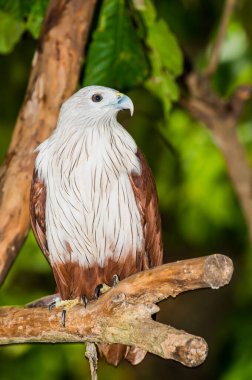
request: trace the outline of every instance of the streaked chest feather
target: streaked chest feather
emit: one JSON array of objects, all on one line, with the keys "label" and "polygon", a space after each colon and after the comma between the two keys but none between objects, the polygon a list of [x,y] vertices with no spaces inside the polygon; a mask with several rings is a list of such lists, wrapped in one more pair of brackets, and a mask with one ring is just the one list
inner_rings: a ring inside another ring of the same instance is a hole
[{"label": "streaked chest feather", "polygon": [[39,176],[45,183],[47,192],[46,205],[46,235],[52,263],[68,261],[77,262],[84,267],[96,264],[104,266],[109,258],[118,261],[130,253],[134,256],[143,249],[143,234],[140,216],[128,175],[133,172],[140,174],[141,170],[140,164],[136,155],[137,148],[133,138],[118,124],[113,126],[87,127],[84,132],[77,130],[69,136],[57,136],[56,133],[40,146],[36,164]]}]

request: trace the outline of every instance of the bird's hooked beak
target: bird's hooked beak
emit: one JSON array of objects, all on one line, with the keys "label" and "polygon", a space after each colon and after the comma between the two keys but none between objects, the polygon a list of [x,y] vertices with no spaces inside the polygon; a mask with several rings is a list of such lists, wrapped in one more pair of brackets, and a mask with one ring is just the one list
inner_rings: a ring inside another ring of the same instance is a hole
[{"label": "bird's hooked beak", "polygon": [[120,110],[123,109],[129,109],[131,116],[133,115],[134,110],[134,106],[132,101],[128,96],[118,92],[117,95],[117,100],[115,104],[114,102],[115,107]]}]

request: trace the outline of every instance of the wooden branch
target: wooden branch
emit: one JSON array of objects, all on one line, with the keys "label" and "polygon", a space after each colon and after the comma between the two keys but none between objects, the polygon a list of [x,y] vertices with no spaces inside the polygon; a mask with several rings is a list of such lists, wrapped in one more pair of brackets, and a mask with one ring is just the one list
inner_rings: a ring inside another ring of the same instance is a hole
[{"label": "wooden branch", "polygon": [[164,358],[176,360],[187,366],[196,366],[202,363],[207,355],[207,345],[203,338],[192,335],[185,332],[152,320],[151,316],[159,311],[159,307],[155,303],[171,296],[174,297],[183,292],[196,289],[209,287],[215,289],[228,284],[232,276],[233,268],[232,261],[226,256],[215,254],[215,255],[177,262],[163,265],[150,270],[138,273],[120,282],[116,287],[111,289],[97,300],[89,302],[86,308],[82,305],[78,305],[67,311],[65,328],[61,326],[61,309],[55,309],[50,313],[47,308],[28,308],[4,307],[0,308],[0,344],[38,342],[42,343],[71,342],[119,343],[136,346]]},{"label": "wooden branch", "polygon": [[252,244],[252,171],[247,159],[245,150],[238,138],[236,128],[245,103],[252,95],[252,86],[242,86],[237,89],[228,101],[223,101],[212,89],[209,77],[214,74],[218,66],[221,49],[230,18],[236,4],[236,0],[226,0],[216,39],[210,57],[208,66],[204,75],[201,74],[196,71],[192,71],[184,76],[184,81],[188,94],[181,99],[181,105],[189,111],[194,118],[204,123],[211,131],[216,144],[220,149],[226,162],[229,175],[240,203],[245,218],[247,223],[250,241]]},{"label": "wooden branch", "polygon": [[226,0],[221,19],[216,38],[213,45],[208,64],[205,74],[209,76],[213,75],[215,73],[219,63],[220,56],[221,50],[224,40],[229,22],[235,6],[236,4],[236,0]]},{"label": "wooden branch", "polygon": [[227,170],[241,206],[248,228],[250,241],[252,245],[252,171],[246,156],[245,150],[238,138],[236,127],[244,107],[245,102],[251,97],[252,91],[252,86],[242,86],[237,89],[228,101],[224,101],[213,91],[209,77],[216,71],[219,59],[221,49],[228,23],[236,2],[235,0],[226,0],[221,21],[208,66],[204,75],[201,74],[196,71],[192,71],[183,77],[188,94],[181,99],[181,105],[188,110],[195,119],[205,124],[211,131],[216,144],[222,153],[227,165]]},{"label": "wooden branch", "polygon": [[84,46],[87,40],[88,34],[96,0],[85,1],[81,0],[51,0],[43,26],[37,50],[33,60],[30,78],[24,102],[18,117],[12,139],[5,162],[0,171],[0,213],[1,217],[0,232],[0,285],[4,280],[8,271],[27,235],[29,228],[29,192],[34,160],[33,152],[36,146],[49,136],[56,125],[59,108],[64,100],[72,94],[77,85]]},{"label": "wooden branch", "polygon": [[245,150],[238,138],[236,127],[245,102],[251,95],[251,86],[242,86],[236,90],[230,100],[225,102],[214,93],[207,77],[203,76],[196,72],[188,74],[186,81],[189,96],[181,99],[182,106],[188,110],[195,119],[204,123],[211,131],[216,144],[222,153],[227,165],[227,170],[242,208],[247,223],[251,244],[252,242],[252,173],[251,168],[247,159]]}]

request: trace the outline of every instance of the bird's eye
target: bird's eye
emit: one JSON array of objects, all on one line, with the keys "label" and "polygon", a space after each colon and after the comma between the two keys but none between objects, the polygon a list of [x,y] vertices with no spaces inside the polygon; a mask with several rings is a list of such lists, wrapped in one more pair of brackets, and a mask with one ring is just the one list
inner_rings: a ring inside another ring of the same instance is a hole
[{"label": "bird's eye", "polygon": [[94,94],[91,99],[92,99],[93,102],[99,102],[104,98],[99,94]]}]

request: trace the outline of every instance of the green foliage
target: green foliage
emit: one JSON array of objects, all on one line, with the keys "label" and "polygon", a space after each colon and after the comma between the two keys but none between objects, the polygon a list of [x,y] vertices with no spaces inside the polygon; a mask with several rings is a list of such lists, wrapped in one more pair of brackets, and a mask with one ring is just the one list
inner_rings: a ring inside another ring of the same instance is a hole
[{"label": "green foliage", "polygon": [[[227,336],[227,340],[232,348],[232,352],[223,352],[223,356],[230,364],[228,369],[227,367],[223,374],[220,378],[222,380],[250,380],[252,376],[251,348],[252,335],[251,312],[251,303],[242,307],[238,310],[231,316],[228,324],[228,328],[225,328],[225,333]],[[230,337],[230,331],[232,331],[232,335]]]},{"label": "green foliage", "polygon": [[146,28],[146,44],[150,51],[149,55],[152,68],[152,72],[151,76],[146,83],[147,88],[162,100],[166,112],[169,112],[173,101],[177,100],[179,95],[178,86],[175,81],[176,77],[182,73],[183,64],[182,53],[175,37],[169,28],[168,24],[164,20],[157,17],[156,11],[151,1],[152,0],[145,0],[145,6],[140,9]]},{"label": "green foliage", "polygon": [[48,2],[48,0],[35,0],[31,1],[27,0],[0,0],[0,53],[5,54],[10,53],[13,49],[16,44],[20,39],[24,31],[29,31],[34,38],[38,38],[40,32],[41,26]]},{"label": "green foliage", "polygon": [[31,1],[32,5],[28,14],[26,26],[27,30],[31,33],[34,38],[36,39],[38,38],[40,33],[41,27],[47,7],[48,3],[49,0],[37,0],[32,2]]},{"label": "green foliage", "polygon": [[0,11],[0,52],[3,53],[9,53],[17,42],[18,42],[25,28],[24,23],[21,21],[14,18],[14,17],[7,13]]},{"label": "green foliage", "polygon": [[[179,94],[178,87],[176,83],[176,77],[181,74],[183,62],[182,54],[176,39],[170,30],[168,25],[164,20],[157,17],[156,12],[151,0],[145,1],[145,6],[139,9],[140,18],[134,13],[139,30],[138,34],[134,28],[127,4],[125,0],[105,0],[101,9],[100,16],[97,28],[93,35],[93,39],[88,52],[84,78],[84,85],[98,84],[120,88],[129,88],[139,84],[145,82],[146,87],[164,102],[164,107],[168,114],[173,101],[177,100]],[[146,38],[145,43],[148,48],[145,54],[139,35],[141,30],[142,22],[145,28]],[[147,55],[151,66],[151,73],[147,79],[148,72]]]},{"label": "green foliage", "polygon": [[224,42],[220,58],[220,65],[217,74],[214,79],[214,85],[219,93],[224,96],[230,95],[238,86],[245,83],[252,84],[252,71],[251,60],[252,56],[250,42],[245,30],[236,18],[235,19],[230,22],[227,32],[226,38]]},{"label": "green foliage", "polygon": [[93,33],[93,37],[88,52],[84,80],[84,85],[99,85],[110,86],[121,89],[128,88],[141,83],[146,78],[148,71],[148,66],[141,42],[138,37],[133,25],[125,0],[105,0],[101,9],[97,30]]},{"label": "green foliage", "polygon": [[[172,204],[176,204],[176,216],[181,235],[191,244],[203,244],[207,241],[211,244],[211,239],[216,235],[219,228],[233,228],[237,219],[242,224],[242,217],[237,208],[234,194],[226,175],[226,170],[224,162],[219,151],[213,143],[208,131],[194,121],[184,112],[180,110],[175,110],[171,115],[169,122],[169,126],[163,129],[163,134],[169,139],[178,153],[179,161],[180,180],[176,187],[169,189],[169,197],[165,199],[165,193],[161,194],[161,200],[166,199],[166,207],[171,208]],[[165,181],[165,176],[158,179],[164,183]],[[211,207],[209,207],[209,201],[211,198]],[[163,187],[164,192],[168,190]]]}]

